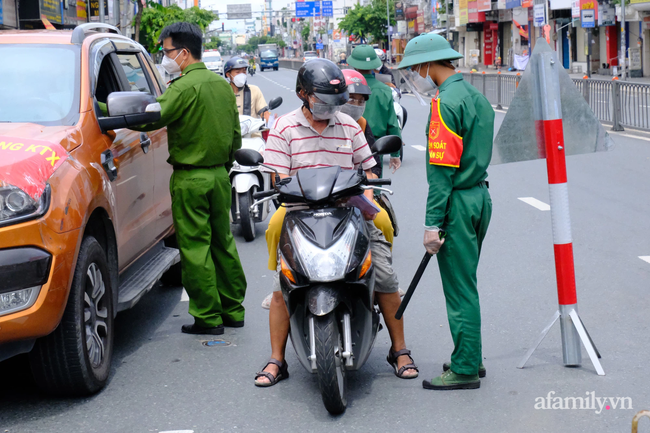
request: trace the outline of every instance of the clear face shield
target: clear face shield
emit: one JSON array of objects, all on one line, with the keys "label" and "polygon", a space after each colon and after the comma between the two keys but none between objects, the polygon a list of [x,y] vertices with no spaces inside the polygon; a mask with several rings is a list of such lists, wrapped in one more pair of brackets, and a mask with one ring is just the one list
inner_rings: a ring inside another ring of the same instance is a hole
[{"label": "clear face shield", "polygon": [[429,75],[430,63],[427,63],[427,67],[426,78],[424,78],[420,75],[420,71],[423,64],[413,66],[401,71],[404,78],[410,90],[416,97],[422,106],[428,106],[423,97],[429,98],[429,94],[434,93],[437,87]]},{"label": "clear face shield", "polygon": [[337,113],[341,111],[342,106],[332,105],[325,103],[319,99],[313,94],[309,99],[311,103],[310,110],[312,115],[314,119],[318,121],[328,120],[336,116]]}]

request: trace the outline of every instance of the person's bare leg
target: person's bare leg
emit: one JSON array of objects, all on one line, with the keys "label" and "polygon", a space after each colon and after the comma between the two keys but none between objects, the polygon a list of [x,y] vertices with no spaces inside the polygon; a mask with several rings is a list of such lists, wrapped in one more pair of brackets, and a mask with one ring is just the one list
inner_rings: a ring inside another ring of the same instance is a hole
[{"label": "person's bare leg", "polygon": [[[376,292],[379,307],[381,311],[391,339],[393,353],[406,348],[404,333],[403,318],[399,320],[395,320],[395,315],[401,302],[398,292],[390,293],[386,293]],[[402,355],[397,359],[398,369],[412,362],[407,355]],[[418,373],[413,369],[408,369],[404,372],[403,376],[407,377],[414,376]]]},{"label": "person's bare leg", "polygon": [[[271,302],[269,316],[270,336],[272,352],[271,357],[276,359],[281,362],[284,360],[286,346],[290,325],[288,312],[281,291],[275,291]],[[275,378],[279,373],[279,367],[274,364],[269,364],[263,371],[271,373]],[[256,382],[263,383],[270,383],[269,379],[265,377],[259,377]]]}]

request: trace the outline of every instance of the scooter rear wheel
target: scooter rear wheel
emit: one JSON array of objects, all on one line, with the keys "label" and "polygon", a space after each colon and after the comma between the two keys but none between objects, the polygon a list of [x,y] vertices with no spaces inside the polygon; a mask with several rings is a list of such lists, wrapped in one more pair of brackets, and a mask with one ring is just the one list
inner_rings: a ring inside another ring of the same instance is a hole
[{"label": "scooter rear wheel", "polygon": [[346,396],[347,378],[344,364],[341,334],[335,312],[333,312],[325,316],[315,318],[315,343],[318,380],[323,402],[328,412],[335,415],[343,413],[346,409],[347,401]]},{"label": "scooter rear wheel", "polygon": [[250,242],[254,240],[256,235],[254,218],[250,210],[250,206],[253,204],[252,197],[253,190],[252,189],[244,193],[238,193],[240,213],[240,224],[242,231],[242,235],[247,242]]}]

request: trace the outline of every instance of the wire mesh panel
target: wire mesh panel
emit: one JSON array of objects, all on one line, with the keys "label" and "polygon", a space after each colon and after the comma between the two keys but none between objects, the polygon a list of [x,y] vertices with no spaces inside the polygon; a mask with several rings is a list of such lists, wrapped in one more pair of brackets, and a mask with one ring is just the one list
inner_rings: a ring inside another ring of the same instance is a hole
[{"label": "wire mesh panel", "polygon": [[638,83],[620,82],[621,106],[621,123],[626,126],[643,129],[650,130],[650,85]]}]

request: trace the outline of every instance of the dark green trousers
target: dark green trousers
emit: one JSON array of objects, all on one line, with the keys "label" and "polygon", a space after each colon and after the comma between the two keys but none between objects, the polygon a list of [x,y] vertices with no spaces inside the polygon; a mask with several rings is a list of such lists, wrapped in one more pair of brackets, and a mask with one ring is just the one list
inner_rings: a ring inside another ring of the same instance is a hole
[{"label": "dark green trousers", "polygon": [[189,170],[175,170],[171,178],[170,187],[172,199],[172,212],[181,258],[183,284],[189,296],[189,313],[194,317],[197,326],[212,327],[222,324],[224,318],[233,321],[243,321],[245,312],[242,304],[246,289],[246,281],[230,226],[229,214],[231,203],[231,185],[227,171],[223,166],[218,168],[200,168]]},{"label": "dark green trousers", "polygon": [[448,204],[448,211],[445,221],[445,228],[447,232],[447,238],[437,255],[446,301],[448,320],[455,348],[451,357],[451,369],[457,374],[476,375],[482,359],[481,324],[479,297],[477,287],[477,270],[482,243],[487,231],[491,216],[492,204],[488,189],[484,186],[477,186],[469,189],[453,191]]}]

